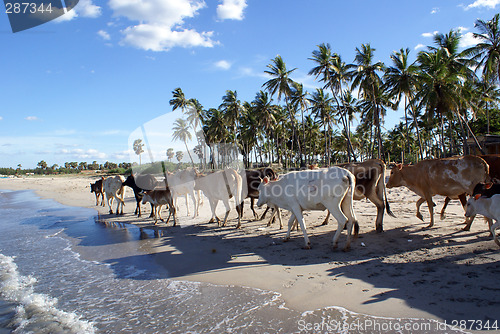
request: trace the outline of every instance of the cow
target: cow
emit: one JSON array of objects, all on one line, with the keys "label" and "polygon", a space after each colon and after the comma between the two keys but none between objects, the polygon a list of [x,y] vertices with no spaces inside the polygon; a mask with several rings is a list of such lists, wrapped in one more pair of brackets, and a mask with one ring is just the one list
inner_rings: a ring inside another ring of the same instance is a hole
[{"label": "cow", "polygon": [[99,204],[99,198],[101,198],[101,206],[105,206],[104,199],[104,194],[103,185],[104,177],[101,177],[101,178],[93,183],[90,183],[91,194],[92,193],[94,193],[96,198],[96,206],[100,205]]},{"label": "cow", "polygon": [[[246,192],[243,191],[243,178],[235,169],[230,168],[205,175],[197,173],[197,177],[195,181],[195,185],[194,189],[203,191],[204,195],[208,198],[212,212],[212,216],[209,222],[210,223],[214,222],[214,217],[217,222],[219,227],[226,226],[227,218],[230,211],[229,199],[233,197],[235,198],[235,203],[238,216],[238,223],[236,229],[241,227],[242,208],[240,204],[246,196]],[[226,209],[226,213],[222,224],[216,214],[216,208],[219,201],[223,202]]]},{"label": "cow", "polygon": [[[496,229],[500,227],[500,194],[495,194],[489,197],[483,196],[479,193],[474,196],[470,197],[466,204],[465,213],[465,217],[473,217],[477,214],[480,214],[484,216],[489,219],[490,225],[490,232],[493,237],[493,239],[498,246],[500,246],[500,242],[496,234]],[[491,220],[495,220],[495,224],[491,224]]]},{"label": "cow", "polygon": [[285,241],[290,239],[290,231],[295,220],[297,220],[302,230],[306,249],[310,249],[310,242],[306,232],[304,218],[301,211],[308,210],[323,210],[328,209],[338,222],[338,228],[333,238],[333,247],[337,247],[339,237],[347,222],[348,236],[344,251],[350,248],[352,226],[357,222],[352,205],[355,185],[355,176],[347,170],[339,167],[332,167],[327,169],[294,171],[281,176],[279,180],[270,181],[266,178],[258,187],[259,193],[258,206],[265,204],[271,205],[291,211],[291,216],[288,222],[288,229]]},{"label": "cow", "polygon": [[[145,175],[136,174],[135,176],[131,174],[127,178],[123,184],[125,186],[132,188],[136,202],[136,208],[134,214],[138,215],[138,217],[141,217],[141,208],[140,204],[143,197],[143,192],[146,190],[152,190],[158,186],[158,182],[154,176],[150,174],[143,174]],[[153,204],[151,204],[151,212],[150,217],[154,217]]]},{"label": "cow", "polygon": [[[500,183],[500,155],[496,154],[491,154],[489,155],[477,155],[481,158],[486,161],[489,166],[489,174],[491,181],[496,183]],[[443,219],[445,218],[445,211],[447,206],[452,199],[458,199],[454,198],[446,197],[441,213],[440,218]],[[464,209],[467,201],[465,193],[458,196],[462,206]],[[472,223],[473,219],[469,222]]]},{"label": "cow", "polygon": [[423,202],[427,202],[430,215],[430,223],[427,228],[434,226],[434,203],[431,198],[436,195],[447,196],[451,198],[456,198],[463,194],[472,194],[476,184],[480,182],[484,182],[488,179],[489,167],[487,163],[481,158],[469,155],[469,156],[452,157],[448,158],[423,160],[414,165],[406,166],[398,164],[391,170],[391,174],[387,183],[387,188],[405,186],[421,197],[416,204],[417,212],[416,216],[423,221],[423,218],[420,212],[420,206]]},{"label": "cow", "polygon": [[190,216],[189,210],[188,199],[188,195],[190,195],[192,199],[194,207],[194,217],[198,216],[199,213],[200,197],[199,191],[197,198],[194,189],[195,186],[196,172],[194,168],[186,168],[188,169],[178,171],[174,174],[167,175],[168,185],[173,195],[174,205],[178,204],[177,203],[177,198],[180,196],[185,196],[186,204],[187,215]]},{"label": "cow", "polygon": [[[107,203],[109,207],[109,213],[113,215],[112,204],[115,198],[117,202],[116,215],[123,215],[123,206],[125,205],[124,201],[125,189],[122,183],[125,181],[124,177],[120,175],[112,176],[106,178],[103,183],[104,191],[106,195],[107,199]],[[120,204],[121,206],[121,212],[120,209]]]},{"label": "cow", "polygon": [[[386,210],[389,215],[395,218],[395,216],[390,209],[389,203],[387,199],[385,183],[385,175],[386,165],[382,160],[376,159],[372,159],[361,162],[354,162],[336,165],[336,166],[344,168],[353,173],[356,179],[356,186],[354,194],[354,200],[361,200],[366,198],[372,202],[377,208],[377,216],[375,224],[376,232],[379,233],[383,232],[383,225],[384,211]],[[327,225],[330,213],[328,213],[322,225]],[[359,227],[355,225],[355,229],[359,229]]]},{"label": "cow", "polygon": [[[277,175],[273,169],[269,167],[264,167],[266,168],[262,168],[254,170],[245,170],[247,185],[247,198],[250,198],[251,204],[250,202],[250,207],[253,213],[255,219],[259,219],[257,215],[254,208],[254,204],[259,195],[258,188],[263,178],[267,177],[271,180],[277,180]],[[243,202],[242,205],[243,208]]]},{"label": "cow", "polygon": [[173,226],[176,226],[176,210],[173,204],[173,199],[172,194],[168,186],[163,189],[159,189],[144,191],[143,194],[142,203],[145,204],[148,202],[150,202],[153,208],[152,210],[154,214],[155,224],[156,225],[159,218],[162,222],[164,221],[161,216],[161,209],[163,205],[168,205],[169,213],[166,223],[167,223],[172,215],[173,219]]}]

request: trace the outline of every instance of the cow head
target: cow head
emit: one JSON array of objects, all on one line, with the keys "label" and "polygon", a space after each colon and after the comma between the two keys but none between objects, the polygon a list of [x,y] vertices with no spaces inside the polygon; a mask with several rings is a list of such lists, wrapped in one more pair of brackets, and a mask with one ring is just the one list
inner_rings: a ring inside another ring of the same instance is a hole
[{"label": "cow head", "polygon": [[269,186],[270,182],[269,178],[267,176],[263,178],[262,181],[258,187],[259,197],[258,196],[257,206],[260,207],[265,204],[267,203],[268,199],[267,190]]},{"label": "cow head", "polygon": [[466,204],[465,209],[465,217],[470,217],[476,214],[476,207],[477,200],[482,196],[479,194],[470,197]]},{"label": "cow head", "polygon": [[391,169],[391,173],[388,181],[386,186],[389,188],[398,187],[406,185],[403,175],[403,170],[404,168],[402,164],[397,164]]}]

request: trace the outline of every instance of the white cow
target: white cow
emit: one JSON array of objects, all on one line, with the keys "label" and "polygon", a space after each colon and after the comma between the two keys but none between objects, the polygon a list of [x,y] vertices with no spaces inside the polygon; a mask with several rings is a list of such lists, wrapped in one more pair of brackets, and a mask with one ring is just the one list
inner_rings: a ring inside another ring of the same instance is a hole
[{"label": "white cow", "polygon": [[194,168],[187,168],[186,170],[182,170],[175,173],[167,176],[168,185],[172,193],[174,204],[177,208],[177,198],[181,196],[185,196],[186,206],[188,216],[190,215],[189,210],[188,199],[188,195],[191,196],[193,202],[194,208],[194,217],[198,216],[199,212],[200,195],[198,191],[198,197],[196,197],[194,186],[195,187],[196,172]]},{"label": "white cow", "polygon": [[[104,181],[104,191],[106,195],[108,205],[110,210],[109,211],[110,214],[113,214],[112,206],[114,198],[117,200],[116,215],[123,214],[124,199],[125,191],[123,184],[124,180],[125,181],[124,177],[120,175],[115,175],[117,176],[113,176],[107,177]],[[121,211],[119,210],[121,203]]]},{"label": "white cow", "polygon": [[[235,170],[231,168],[205,175],[197,174],[194,190],[201,190],[208,199],[211,207],[212,215],[210,222],[214,222],[214,217],[219,226],[226,226],[227,219],[230,210],[229,199],[234,197],[237,211],[238,213],[238,223],[236,228],[240,228],[241,224],[242,208],[241,203],[246,196],[246,185],[243,186],[244,181],[241,175]],[[220,224],[220,220],[216,215],[216,208],[219,201],[223,202],[226,209],[226,213],[222,225]]]},{"label": "white cow", "polygon": [[293,172],[283,175],[276,181],[269,181],[266,177],[259,187],[259,193],[258,206],[265,204],[271,205],[291,211],[292,214],[288,222],[288,229],[285,241],[289,240],[292,226],[296,218],[303,232],[306,250],[310,248],[310,244],[306,230],[302,210],[323,210],[328,209],[338,222],[338,228],[333,238],[333,247],[337,247],[339,237],[341,232],[347,223],[348,236],[346,245],[344,250],[348,250],[350,246],[350,239],[352,227],[356,220],[353,210],[353,192],[355,185],[355,178],[353,174],[344,168],[332,167],[327,169],[315,170],[306,170]]},{"label": "white cow", "polygon": [[488,197],[481,196],[481,194],[477,194],[477,195],[468,199],[465,209],[466,210],[465,215],[467,217],[472,217],[477,214],[480,214],[487,218],[495,220],[495,224],[490,224],[490,231],[496,244],[500,246],[500,242],[496,234],[496,229],[500,227],[500,194],[495,195]]}]

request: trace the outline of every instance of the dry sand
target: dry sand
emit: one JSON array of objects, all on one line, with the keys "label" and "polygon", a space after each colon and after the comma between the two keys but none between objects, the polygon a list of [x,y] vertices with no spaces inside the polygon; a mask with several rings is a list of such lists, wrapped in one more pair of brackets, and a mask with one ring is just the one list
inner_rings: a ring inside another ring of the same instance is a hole
[{"label": "dry sand", "polygon": [[[301,311],[312,310],[328,306],[340,306],[357,313],[396,318],[424,318],[451,321],[461,319],[472,320],[500,320],[500,288],[498,284],[500,250],[490,237],[484,220],[478,217],[468,232],[461,230],[464,221],[463,210],[458,201],[451,201],[444,221],[436,214],[435,227],[426,229],[429,219],[427,207],[422,206],[425,223],[415,217],[415,203],[418,197],[406,188],[387,189],[391,208],[398,218],[384,217],[384,233],[378,234],[374,232],[376,209],[373,204],[365,200],[355,202],[354,206],[360,226],[360,237],[353,241],[350,253],[332,249],[331,240],[337,227],[331,217],[329,226],[321,226],[325,212],[306,212],[305,216],[308,234],[312,244],[312,250],[304,250],[302,233],[294,231],[289,242],[282,242],[287,228],[280,230],[278,224],[266,228],[266,221],[254,221],[247,203],[241,230],[236,230],[236,213],[232,211],[227,227],[219,228],[214,224],[208,224],[209,205],[206,199],[201,209],[201,218],[195,219],[186,216],[184,200],[179,200],[179,222],[182,227],[159,224],[160,236],[152,248],[140,250],[157,254],[158,262],[167,268],[172,279],[208,282],[216,284],[247,286],[274,291],[281,293],[288,307]],[[128,188],[124,216],[109,215],[107,207],[96,207],[94,195],[90,193],[89,183],[97,178],[84,176],[56,177],[45,176],[14,179],[0,179],[0,189],[34,189],[41,197],[51,198],[65,205],[93,208],[99,213],[101,221],[129,223],[152,229],[149,207],[144,205],[142,218],[134,217],[135,202],[132,191]],[[439,212],[444,200],[438,195],[435,200]],[[346,235],[345,230],[340,238],[339,249],[345,244]],[[284,225],[289,216],[284,214]]]}]

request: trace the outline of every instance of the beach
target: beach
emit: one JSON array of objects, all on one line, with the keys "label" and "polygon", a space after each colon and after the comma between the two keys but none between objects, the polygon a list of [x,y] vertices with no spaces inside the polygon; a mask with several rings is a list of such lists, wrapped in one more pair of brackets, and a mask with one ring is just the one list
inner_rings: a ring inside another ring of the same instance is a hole
[{"label": "beach", "polygon": [[[421,208],[426,223],[415,217],[417,196],[404,187],[388,189],[387,194],[391,208],[397,218],[384,214],[384,233],[375,233],[376,206],[365,200],[355,201],[354,208],[360,227],[360,236],[352,242],[350,251],[342,252],[346,239],[345,230],[340,238],[339,249],[332,250],[331,240],[338,224],[331,217],[328,225],[320,226],[327,212],[311,211],[304,214],[312,246],[310,250],[303,249],[302,231],[292,231],[291,241],[283,242],[287,226],[280,230],[277,222],[267,228],[267,218],[262,221],[254,221],[246,199],[242,229],[236,229],[236,212],[232,210],[226,227],[219,227],[214,223],[208,224],[209,204],[205,197],[200,217],[192,219],[193,210],[191,201],[191,216],[187,217],[184,199],[179,199],[178,228],[161,222],[155,227],[149,215],[149,205],[142,205],[143,217],[139,218],[133,214],[136,205],[132,190],[127,188],[124,216],[109,215],[107,207],[96,206],[94,194],[90,194],[90,183],[96,180],[96,176],[46,176],[20,178],[0,179],[0,189],[21,190],[34,190],[39,197],[52,199],[64,205],[96,210],[96,222],[118,226],[134,224],[150,242],[140,248],[141,253],[154,255],[154,263],[167,271],[168,278],[181,282],[187,281],[209,283],[215,285],[255,288],[280,294],[286,307],[302,313],[330,307],[340,307],[356,313],[379,317],[431,319],[457,326],[464,320],[471,322],[467,330],[481,322],[500,320],[500,307],[498,282],[500,250],[489,235],[487,224],[481,217],[477,217],[469,231],[463,231],[464,213],[459,201],[452,201],[448,207],[445,219],[439,220],[439,212],[445,199],[436,195],[435,226],[428,229],[429,215],[426,205]],[[85,259],[103,262],[120,259],[120,247],[108,252],[104,244],[99,251],[86,252],[85,243],[76,242],[74,248]],[[284,213],[283,222],[285,226],[289,215]],[[260,208],[256,210],[260,216],[265,208]],[[134,247],[133,240],[126,247]],[[224,205],[219,204],[220,214]]]}]

